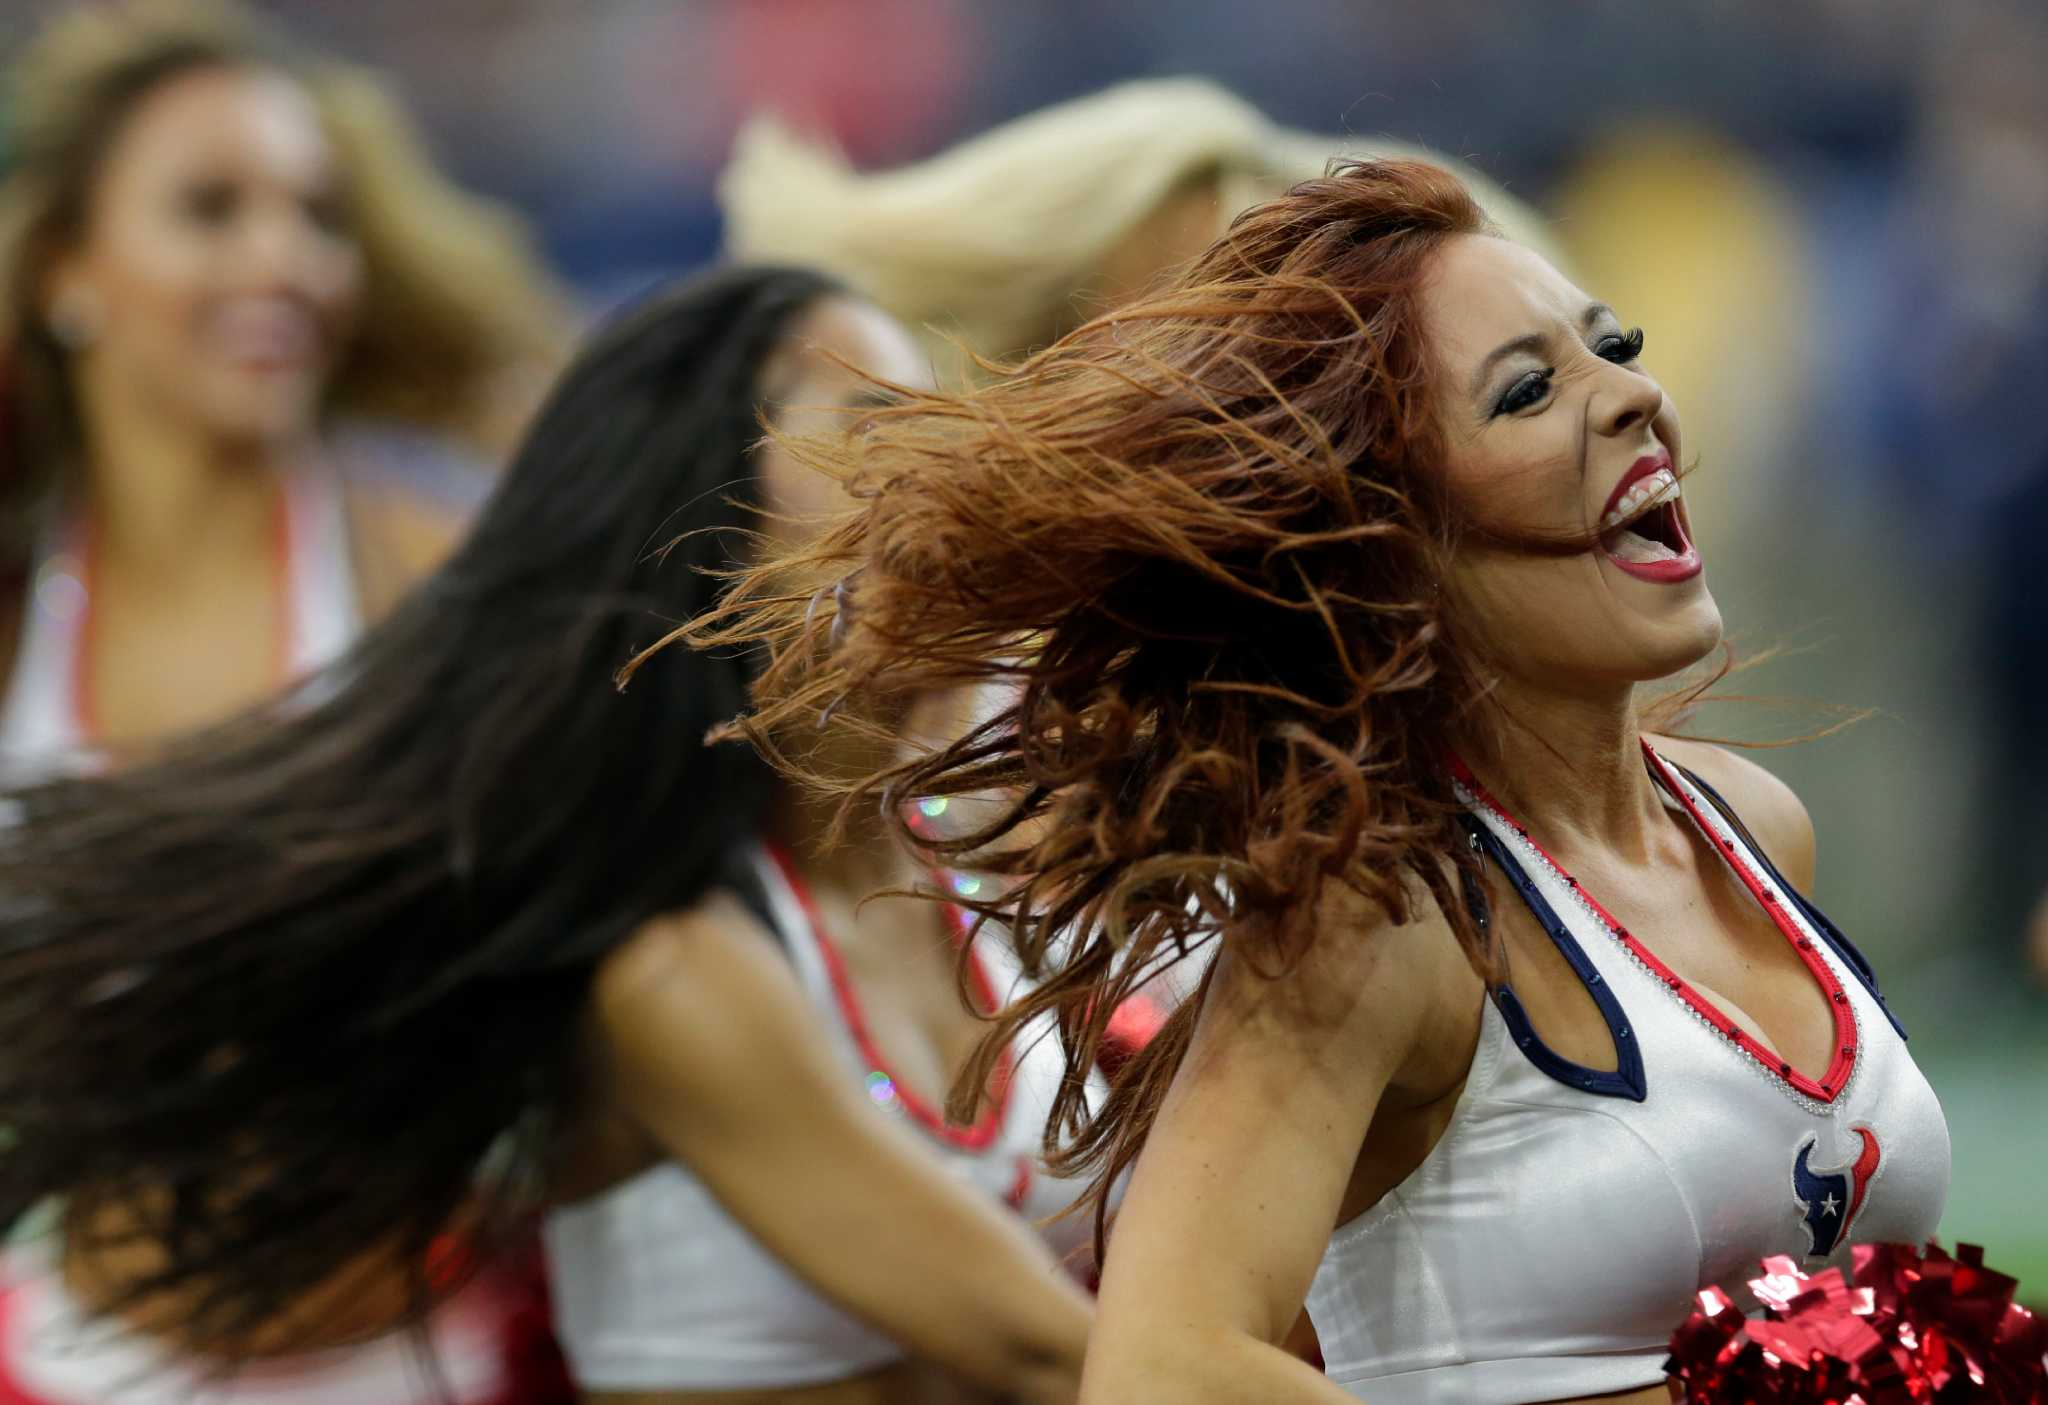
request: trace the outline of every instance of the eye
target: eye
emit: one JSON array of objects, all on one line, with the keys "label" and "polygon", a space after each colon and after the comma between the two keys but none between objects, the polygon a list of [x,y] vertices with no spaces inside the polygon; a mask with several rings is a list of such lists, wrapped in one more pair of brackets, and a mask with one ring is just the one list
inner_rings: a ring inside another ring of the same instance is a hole
[{"label": "eye", "polygon": [[1645,335],[1643,329],[1639,327],[1624,333],[1604,335],[1593,346],[1595,354],[1616,364],[1625,365],[1634,362],[1642,353],[1645,343]]},{"label": "eye", "polygon": [[1495,414],[1511,414],[1536,406],[1548,395],[1553,372],[1546,370],[1532,371],[1519,378],[1509,386],[1495,406]]},{"label": "eye", "polygon": [[347,238],[352,232],[352,215],[346,203],[338,194],[321,194],[308,197],[302,203],[306,217],[321,233],[337,239]]},{"label": "eye", "polygon": [[233,183],[225,181],[211,181],[189,187],[179,196],[179,208],[186,217],[203,226],[216,227],[226,224],[234,218],[240,203],[240,191]]}]

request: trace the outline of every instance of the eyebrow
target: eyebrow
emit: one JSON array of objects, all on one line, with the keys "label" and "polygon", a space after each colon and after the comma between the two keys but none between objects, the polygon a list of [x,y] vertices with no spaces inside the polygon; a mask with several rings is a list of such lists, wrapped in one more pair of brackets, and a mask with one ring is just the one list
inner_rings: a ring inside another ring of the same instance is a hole
[{"label": "eyebrow", "polygon": [[[1548,343],[1548,336],[1543,333],[1529,333],[1499,345],[1484,358],[1471,379],[1470,393],[1476,397],[1484,390],[1485,383],[1495,367],[1503,360],[1521,353],[1535,354],[1542,351]],[[1615,320],[1613,309],[1605,303],[1595,302],[1588,305],[1580,317],[1580,328],[1588,329],[1603,320]]]}]

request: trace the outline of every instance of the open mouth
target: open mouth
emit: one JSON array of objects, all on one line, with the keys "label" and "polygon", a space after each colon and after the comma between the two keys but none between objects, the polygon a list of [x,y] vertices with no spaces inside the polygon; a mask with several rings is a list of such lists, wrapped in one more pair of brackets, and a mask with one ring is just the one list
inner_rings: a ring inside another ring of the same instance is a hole
[{"label": "open mouth", "polygon": [[321,338],[318,320],[309,310],[291,298],[278,296],[245,296],[225,298],[210,310],[203,327],[211,350],[235,367],[260,373],[301,370],[312,365],[320,354]]},{"label": "open mouth", "polygon": [[1637,578],[1659,582],[1682,581],[1698,574],[1703,566],[1697,551],[1690,540],[1678,481],[1667,456],[1661,454],[1639,461],[1617,487],[1600,524],[1600,545],[1605,555],[1618,568]]}]

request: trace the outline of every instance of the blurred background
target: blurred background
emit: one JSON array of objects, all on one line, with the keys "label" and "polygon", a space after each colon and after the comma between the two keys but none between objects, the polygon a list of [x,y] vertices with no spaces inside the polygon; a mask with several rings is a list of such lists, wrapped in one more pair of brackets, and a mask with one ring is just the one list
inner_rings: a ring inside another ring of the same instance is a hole
[{"label": "blurred background", "polygon": [[[1127,77],[1193,74],[1212,78],[1297,129],[1418,142],[1463,158],[1542,210],[1581,283],[1649,331],[1648,362],[1680,401],[1697,469],[1686,490],[1715,591],[1740,645],[1787,651],[1740,681],[1768,701],[1716,711],[1707,729],[1758,740],[1801,735],[1830,723],[1829,707],[1875,710],[1845,733],[1764,756],[1806,799],[1820,835],[1819,902],[1871,956],[1952,1121],[1956,1175],[1943,1237],[1983,1242],[2039,1296],[2048,1278],[2048,1008],[2028,950],[2048,875],[2048,591],[2039,580],[2048,515],[2048,9],[2035,0],[1583,0],[1567,6],[1431,0],[660,0],[278,0],[262,5],[311,42],[386,73],[455,177],[524,211],[553,263],[595,311],[719,251],[714,181],[742,119],[765,108],[828,136],[863,168],[916,160],[997,122]],[[0,60],[57,4],[10,0],[0,10]]]}]

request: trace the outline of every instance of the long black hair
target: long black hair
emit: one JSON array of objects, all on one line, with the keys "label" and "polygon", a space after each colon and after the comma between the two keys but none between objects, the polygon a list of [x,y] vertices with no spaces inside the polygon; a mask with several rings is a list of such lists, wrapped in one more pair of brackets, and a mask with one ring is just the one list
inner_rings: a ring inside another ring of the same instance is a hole
[{"label": "long black hair", "polygon": [[532,1211],[577,1093],[580,1019],[594,965],[644,921],[702,897],[762,823],[777,783],[745,748],[703,746],[706,730],[744,707],[751,666],[745,658],[664,650],[620,692],[612,673],[640,648],[710,605],[761,505],[749,453],[760,432],[762,366],[804,310],[836,289],[808,271],[756,268],[721,271],[656,295],[600,333],[564,375],[465,544],[340,662],[291,695],[146,765],[105,777],[47,783],[11,796],[20,817],[0,831],[0,1229],[44,1196],[67,1196],[74,1232],[106,1208],[161,1247],[162,1265],[134,1293],[188,1292],[192,1335],[229,1340],[376,1249],[410,1269],[416,1310],[431,1298],[430,1246],[453,1226],[486,1251]]}]

